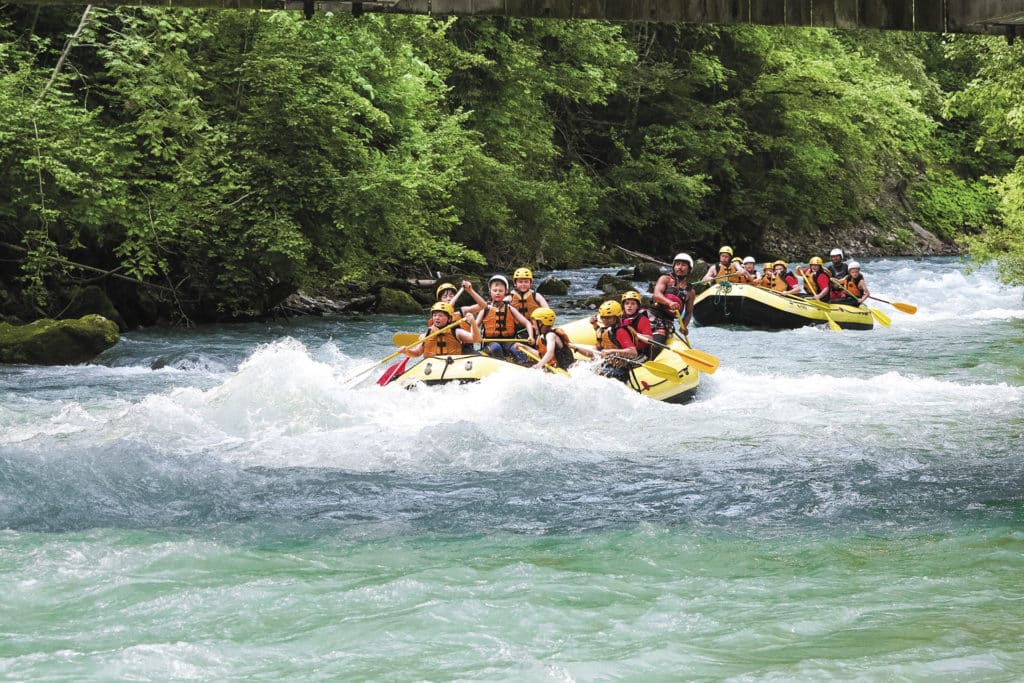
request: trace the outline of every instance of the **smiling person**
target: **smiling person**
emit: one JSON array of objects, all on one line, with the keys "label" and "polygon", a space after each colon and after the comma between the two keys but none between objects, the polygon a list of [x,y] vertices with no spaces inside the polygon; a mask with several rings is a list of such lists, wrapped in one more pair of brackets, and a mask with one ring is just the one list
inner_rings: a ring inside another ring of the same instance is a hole
[{"label": "smiling person", "polygon": [[[445,355],[458,355],[462,353],[464,344],[472,344],[481,340],[480,331],[475,318],[471,317],[468,320],[470,330],[465,329],[460,325],[444,329],[451,324],[456,321],[456,315],[450,303],[438,301],[431,308],[431,321],[427,331],[420,335],[422,341],[418,344],[401,351],[409,357],[431,357]],[[437,334],[441,330],[445,330]]]}]

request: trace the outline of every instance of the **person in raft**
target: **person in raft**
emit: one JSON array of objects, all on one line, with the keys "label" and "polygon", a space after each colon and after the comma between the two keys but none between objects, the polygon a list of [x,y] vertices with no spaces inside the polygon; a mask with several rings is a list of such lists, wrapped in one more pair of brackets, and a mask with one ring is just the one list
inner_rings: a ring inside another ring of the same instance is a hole
[{"label": "person in raft", "polygon": [[804,280],[805,290],[805,297],[828,303],[831,296],[831,281],[828,272],[823,267],[823,261],[820,257],[816,256],[809,259],[809,264],[807,269],[797,268],[797,274],[802,276]]},{"label": "person in raft", "polygon": [[528,344],[533,344],[534,336],[532,323],[505,300],[508,295],[508,280],[502,275],[494,275],[489,279],[488,286],[491,301],[477,315],[476,319],[485,340],[482,353],[503,360],[510,355],[515,362],[524,365],[529,364],[529,359],[523,352],[515,348],[516,334],[517,327],[526,330]]},{"label": "person in raft", "polygon": [[730,246],[722,246],[719,251],[719,262],[709,268],[702,280],[705,283],[709,283],[719,280],[725,280],[737,282],[742,282],[745,278],[738,274],[739,269],[737,263],[732,261],[734,252]]},{"label": "person in raft", "polygon": [[[473,289],[472,283],[464,279],[461,284],[463,291],[469,293],[475,303],[457,309],[455,304],[459,291],[454,284],[447,282],[441,283],[436,290],[437,301],[452,305],[454,316],[451,322],[459,321],[460,323],[457,329],[471,330],[469,319],[486,305],[486,301]],[[470,353],[474,350],[472,344],[464,344],[463,353]],[[428,319],[428,325],[432,324],[433,308],[431,314],[431,319]]]},{"label": "person in raft", "polygon": [[[646,309],[642,307],[642,297],[638,292],[631,290],[624,293],[620,298],[623,313],[620,323],[630,327],[636,334],[636,341],[637,349],[640,355],[652,358],[656,355],[660,348],[648,343],[644,338],[651,339],[653,331],[651,320]],[[592,324],[597,321],[591,319]]]},{"label": "person in raft", "polygon": [[660,344],[666,344],[677,320],[681,321],[681,335],[687,335],[695,298],[695,290],[688,280],[694,264],[691,255],[684,253],[679,253],[673,258],[672,271],[659,277],[655,284],[652,295],[653,306],[649,309],[653,339]]},{"label": "person in raft", "polygon": [[546,366],[553,366],[564,370],[569,368],[575,360],[569,337],[561,328],[556,328],[556,313],[549,307],[540,307],[531,312],[531,319],[535,322],[537,329],[537,348],[541,358],[531,367],[535,369],[542,369]]},{"label": "person in raft", "polygon": [[636,346],[635,332],[628,326],[621,324],[622,308],[619,302],[612,300],[603,302],[598,310],[600,325],[596,334],[597,342],[594,348],[574,345],[576,351],[589,358],[601,359],[597,372],[602,375],[624,382],[629,381],[631,367],[637,363],[638,352]]},{"label": "person in raft", "polygon": [[[463,345],[476,343],[481,340],[480,331],[476,319],[471,316],[468,319],[470,329],[468,331],[459,325],[445,329],[455,321],[455,313],[450,303],[443,302],[437,302],[431,306],[431,322],[426,332],[420,335],[422,341],[414,346],[401,351],[409,357],[430,357],[446,355],[457,355],[462,353]],[[445,330],[434,336],[440,330]]]},{"label": "person in raft", "polygon": [[870,296],[870,292],[861,272],[860,262],[852,261],[848,264],[848,271],[847,276],[839,281],[842,285],[847,296],[847,301],[841,302],[861,306]]},{"label": "person in raft", "polygon": [[[549,307],[544,297],[532,288],[533,274],[529,268],[521,267],[513,272],[513,288],[506,300],[521,313],[525,318],[530,319],[533,312],[538,308]],[[517,332],[524,329],[517,325]]]},{"label": "person in raft", "polygon": [[792,295],[797,295],[800,290],[799,281],[792,271],[788,270],[788,263],[782,260],[778,260],[773,263],[774,273],[774,282],[773,289],[781,294]]}]

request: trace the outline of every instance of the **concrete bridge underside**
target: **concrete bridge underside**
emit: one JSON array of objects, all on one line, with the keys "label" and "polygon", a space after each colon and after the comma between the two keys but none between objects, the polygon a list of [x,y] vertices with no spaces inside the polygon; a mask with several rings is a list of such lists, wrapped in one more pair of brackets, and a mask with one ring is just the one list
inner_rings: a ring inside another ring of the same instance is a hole
[{"label": "concrete bridge underside", "polygon": [[[302,11],[309,15],[315,12],[388,13],[439,16],[492,16],[727,24],[748,23],[773,25],[835,27],[849,29],[862,28],[934,32],[1005,34],[1012,40],[1015,35],[1024,35],[1024,0],[377,0],[373,1],[327,0],[95,0],[92,4],[103,6],[130,5],[282,10]],[[25,4],[82,4],[81,0],[25,0]]]}]

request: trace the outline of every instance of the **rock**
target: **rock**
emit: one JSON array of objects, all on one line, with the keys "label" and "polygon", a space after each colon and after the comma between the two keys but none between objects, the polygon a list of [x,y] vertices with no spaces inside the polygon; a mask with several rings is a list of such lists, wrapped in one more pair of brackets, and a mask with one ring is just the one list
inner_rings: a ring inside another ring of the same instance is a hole
[{"label": "rock", "polygon": [[83,363],[93,359],[103,351],[117,343],[119,339],[119,331],[116,323],[97,314],[90,314],[77,319],[65,320],[41,319],[27,325],[15,326],[0,322],[0,362],[42,365],[62,365]]},{"label": "rock", "polygon": [[602,275],[598,280],[595,287],[608,294],[618,294],[633,289],[633,284],[631,280],[627,280],[608,275]]},{"label": "rock", "polygon": [[641,262],[634,267],[632,277],[635,281],[656,281],[667,269],[663,271],[662,267],[654,263],[648,262]]},{"label": "rock", "polygon": [[61,317],[71,319],[76,319],[88,314],[98,314],[116,323],[121,331],[126,331],[129,327],[104,290],[95,285],[90,285],[83,288],[76,287],[69,294],[69,302]]},{"label": "rock", "polygon": [[275,313],[290,315],[317,315],[322,316],[344,312],[345,306],[324,296],[315,296],[307,295],[300,291],[292,294],[274,308]]},{"label": "rock", "polygon": [[377,311],[381,313],[406,314],[416,314],[423,312],[423,306],[414,299],[411,295],[406,292],[385,287],[381,289]]},{"label": "rock", "polygon": [[536,291],[543,295],[552,295],[559,296],[568,294],[570,283],[568,280],[561,279],[552,277],[548,277],[538,284]]}]

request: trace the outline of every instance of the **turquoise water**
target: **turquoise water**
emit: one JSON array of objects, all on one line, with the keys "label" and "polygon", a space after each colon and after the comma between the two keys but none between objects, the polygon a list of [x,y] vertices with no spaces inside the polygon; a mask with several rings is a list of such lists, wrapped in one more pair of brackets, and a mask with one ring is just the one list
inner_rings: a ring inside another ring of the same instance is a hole
[{"label": "turquoise water", "polygon": [[[7,595],[0,603],[0,677],[7,680],[864,680],[1019,680],[1024,674],[1024,408],[1023,290],[999,287],[988,267],[966,276],[956,260],[895,260],[864,263],[874,293],[921,307],[913,317],[877,303],[894,321],[890,328],[834,334],[821,327],[775,333],[694,327],[691,342],[723,359],[720,371],[704,378],[696,401],[686,406],[658,404],[596,376],[509,375],[479,385],[414,392],[343,380],[392,351],[391,334],[420,327],[420,317],[312,320],[280,324],[132,332],[93,365],[70,368],[0,368],[0,569]],[[599,271],[573,271],[573,293],[587,293]]]}]

